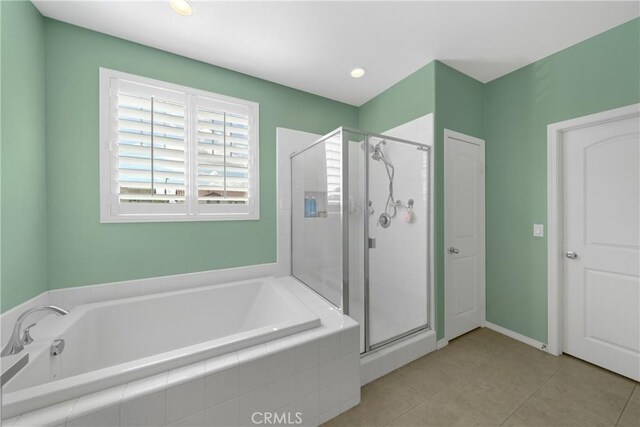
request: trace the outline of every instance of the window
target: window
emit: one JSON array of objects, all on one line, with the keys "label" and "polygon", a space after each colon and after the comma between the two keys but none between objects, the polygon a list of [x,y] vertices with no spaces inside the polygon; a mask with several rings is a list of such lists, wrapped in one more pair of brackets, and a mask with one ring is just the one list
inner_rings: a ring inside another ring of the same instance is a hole
[{"label": "window", "polygon": [[258,138],[258,104],[251,102],[101,68],[100,73],[100,110],[101,222],[145,222],[168,221],[259,219]]}]

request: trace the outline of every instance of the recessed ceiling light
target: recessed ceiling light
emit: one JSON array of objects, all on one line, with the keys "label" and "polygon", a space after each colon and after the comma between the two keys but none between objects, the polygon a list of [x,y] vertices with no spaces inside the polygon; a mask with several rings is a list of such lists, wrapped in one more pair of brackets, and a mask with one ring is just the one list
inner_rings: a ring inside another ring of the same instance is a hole
[{"label": "recessed ceiling light", "polygon": [[193,12],[193,6],[189,0],[170,0],[170,4],[173,10],[180,15],[185,16],[190,16]]},{"label": "recessed ceiling light", "polygon": [[355,68],[350,73],[353,78],[359,78],[365,75],[365,70],[362,68]]}]

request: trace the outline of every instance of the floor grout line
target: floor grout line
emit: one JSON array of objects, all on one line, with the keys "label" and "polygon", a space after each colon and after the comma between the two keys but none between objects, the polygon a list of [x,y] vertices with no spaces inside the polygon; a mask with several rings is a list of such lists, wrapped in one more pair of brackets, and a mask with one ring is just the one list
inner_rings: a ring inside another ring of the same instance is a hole
[{"label": "floor grout line", "polygon": [[623,415],[631,400],[631,398],[633,395],[633,394],[638,387],[638,385],[635,385],[632,389],[627,400],[627,401],[621,411],[616,421],[615,426],[619,426],[618,425]]},{"label": "floor grout line", "polygon": [[407,409],[391,420],[389,422],[385,423],[385,426],[388,426],[396,420],[415,408],[420,405],[424,403],[428,400],[439,394],[450,387],[449,386],[448,384],[447,386],[443,387],[435,393],[430,396],[423,399],[423,400]]},{"label": "floor grout line", "polygon": [[[520,347],[505,345],[504,348],[496,341],[494,349],[488,348],[486,344],[481,341],[475,343],[471,340],[465,341],[460,340],[464,345],[459,346],[453,345],[448,348],[458,350],[449,356],[454,357],[451,363],[440,366],[437,360],[434,360],[435,364],[426,363],[423,370],[430,366],[435,368],[437,372],[445,374],[449,380],[444,380],[438,379],[431,385],[440,385],[439,389],[430,389],[428,377],[424,379],[413,379],[418,381],[416,388],[402,381],[395,385],[404,389],[410,388],[415,390],[414,397],[409,400],[418,399],[415,403],[397,413],[393,408],[397,410],[402,409],[396,405],[386,408],[387,416],[391,416],[389,420],[379,425],[389,426],[394,423],[405,424],[411,420],[416,424],[420,424],[421,418],[428,422],[427,418],[432,408],[437,412],[447,414],[453,408],[439,408],[438,403],[446,402],[451,399],[456,400],[456,396],[450,396],[452,390],[454,393],[458,390],[456,384],[468,382],[469,378],[484,377],[490,380],[492,378],[492,371],[485,374],[481,373],[486,367],[496,364],[500,365],[500,353],[504,350],[515,350],[505,361],[506,364],[513,356],[517,359],[530,360],[530,363],[517,363],[513,365],[507,364],[503,366],[497,366],[496,375],[501,372],[509,374],[511,369],[524,370],[528,372],[532,369],[536,371],[536,365],[539,363],[548,377],[536,386],[536,376],[526,375],[521,378],[517,376],[508,381],[515,381],[520,385],[520,389],[519,393],[521,397],[520,402],[511,400],[515,407],[508,415],[504,416],[502,421],[499,421],[500,418],[495,416],[502,412],[499,408],[494,408],[492,420],[494,426],[505,426],[523,407],[532,408],[539,407],[543,399],[532,400],[535,395],[544,397],[545,393],[540,390],[548,390],[547,386],[553,387],[556,383],[572,382],[570,377],[565,378],[564,374],[572,365],[565,366],[561,361],[542,358],[532,357],[528,359],[528,351],[521,351]],[[619,425],[625,413],[633,404],[632,399],[635,391],[640,391],[640,384],[636,383],[633,387],[623,405],[619,405],[624,398],[624,394],[618,395],[616,407],[623,406],[617,417],[617,421],[613,421],[610,417],[616,415],[610,413],[607,422],[611,425]],[[467,375],[463,375],[461,379],[452,378],[447,371],[456,367],[459,364],[467,364]],[[361,420],[368,419],[374,423],[382,421],[384,414],[372,406],[370,409],[375,413],[367,415],[358,414]],[[472,358],[473,364],[469,366],[467,358],[456,359],[455,355],[459,353],[467,353],[469,352],[475,353]],[[473,408],[477,409],[476,404],[472,404],[469,408],[461,408],[459,413],[473,416]],[[539,415],[538,420],[550,415],[545,413]],[[395,372],[401,372],[407,368],[403,366]],[[472,340],[482,340],[482,337],[476,336]],[[477,356],[480,356],[482,361],[479,365],[475,366],[479,361]],[[390,385],[395,384],[396,378],[387,384]],[[555,414],[559,417],[558,420],[563,419],[561,414]],[[338,423],[334,425],[343,426],[349,425]],[[495,386],[496,388],[502,382],[498,381]],[[435,352],[423,357],[427,357],[439,352]],[[576,359],[577,363],[583,363],[583,361]],[[544,365],[549,369],[543,369]],[[423,388],[426,383],[427,388]],[[385,398],[379,396],[375,398]],[[417,408],[422,406],[422,410]],[[491,381],[487,384],[493,384]],[[514,421],[518,420],[517,416]],[[442,355],[447,359],[446,355]],[[417,369],[421,369],[419,365]],[[375,402],[375,399],[370,402]],[[418,392],[420,390],[424,392]]]},{"label": "floor grout line", "polygon": [[544,387],[551,379],[559,373],[560,369],[559,367],[555,372],[551,375],[537,388],[505,419],[500,425],[501,426],[505,424],[515,413],[531,399],[531,397]]},{"label": "floor grout line", "polygon": [[[428,397],[424,399],[420,402],[412,406],[385,424],[385,426],[389,426],[393,422],[420,405],[451,388],[451,384],[448,384],[439,390]],[[445,371],[439,368],[435,368],[441,372],[448,376]],[[450,377],[452,382],[454,383],[459,380]],[[483,362],[488,364],[490,360]],[[482,366],[479,366],[478,369],[482,368]]]}]

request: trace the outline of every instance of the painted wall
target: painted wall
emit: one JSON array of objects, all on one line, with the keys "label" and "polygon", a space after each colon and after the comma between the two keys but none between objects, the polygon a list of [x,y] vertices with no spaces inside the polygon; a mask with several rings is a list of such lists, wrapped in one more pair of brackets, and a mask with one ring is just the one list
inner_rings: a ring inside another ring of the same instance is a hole
[{"label": "painted wall", "polygon": [[30,2],[0,2],[1,14],[0,47],[2,67],[0,71],[2,124],[1,129],[1,265],[1,307],[2,311],[47,290],[45,154],[45,119],[44,30],[43,18]]},{"label": "painted wall", "polygon": [[[380,133],[435,111],[436,237],[436,327],[439,339],[444,336],[443,132],[446,128],[487,139],[487,320],[540,341],[546,341],[546,240],[531,237],[531,223],[546,223],[546,124],[640,101],[640,20],[635,20],[484,85],[435,60],[370,101],[357,108],[241,74],[42,17],[29,2],[2,2],[2,74],[1,225],[2,311],[48,289],[276,261],[275,135],[278,125],[322,134],[342,124]],[[260,102],[261,112],[261,219],[257,221],[127,224],[99,224],[98,131],[98,69],[102,66]]]},{"label": "painted wall", "polygon": [[[341,125],[357,126],[357,108],[262,80],[130,42],[45,18],[46,51],[47,153],[47,175],[50,289],[271,262],[276,261],[276,127],[281,126],[323,134]],[[98,67],[104,67],[254,101],[260,103],[260,153],[261,217],[259,221],[241,221],[127,224],[99,224],[98,131]]]},{"label": "painted wall", "polygon": [[435,60],[360,107],[359,116],[359,125],[361,129],[377,132],[383,132],[431,112],[435,112],[434,130],[435,136],[434,160],[435,220],[435,286],[436,302],[435,306],[437,339],[442,339],[444,335],[444,190],[443,184],[444,158],[444,129],[447,128],[478,137],[482,137],[482,83]]},{"label": "painted wall", "polygon": [[487,274],[487,320],[542,342],[547,342],[547,238],[532,238],[532,223],[546,224],[547,194],[546,163],[547,125],[553,123],[610,109],[640,102],[640,19],[636,19],[539,61],[485,85],[483,96],[484,134],[486,138]]},{"label": "painted wall", "polygon": [[358,125],[360,129],[373,132],[383,132],[435,111],[435,63],[431,62],[359,107],[359,114]]},{"label": "painted wall", "polygon": [[435,255],[436,309],[436,324],[437,338],[442,339],[445,335],[444,302],[444,263],[446,258],[444,235],[444,129],[449,129],[479,138],[483,138],[482,92],[484,84],[440,62],[436,61],[435,66],[435,166],[434,171],[435,191]]}]

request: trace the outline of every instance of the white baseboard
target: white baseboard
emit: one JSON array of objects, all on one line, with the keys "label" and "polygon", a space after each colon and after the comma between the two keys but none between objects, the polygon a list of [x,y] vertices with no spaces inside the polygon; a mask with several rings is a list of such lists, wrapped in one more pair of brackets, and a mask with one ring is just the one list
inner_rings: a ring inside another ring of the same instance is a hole
[{"label": "white baseboard", "polygon": [[484,327],[488,328],[504,335],[519,341],[536,348],[540,350],[547,351],[547,345],[543,343],[531,338],[487,321],[485,321]]},{"label": "white baseboard", "polygon": [[445,338],[442,339],[437,341],[436,346],[436,347],[438,350],[443,348],[448,345],[449,341]]}]

